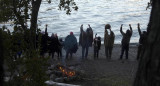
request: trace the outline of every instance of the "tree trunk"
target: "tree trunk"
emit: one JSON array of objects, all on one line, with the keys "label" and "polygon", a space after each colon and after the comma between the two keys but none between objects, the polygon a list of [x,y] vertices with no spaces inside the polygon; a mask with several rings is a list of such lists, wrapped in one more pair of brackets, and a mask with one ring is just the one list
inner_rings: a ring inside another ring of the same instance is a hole
[{"label": "tree trunk", "polygon": [[3,46],[2,37],[2,33],[0,29],[0,82],[1,86],[3,86],[3,77],[4,73],[3,68]]},{"label": "tree trunk", "polygon": [[36,34],[37,22],[38,14],[39,10],[42,0],[35,0],[37,1],[32,0],[32,8],[31,21],[31,27],[30,25],[31,35],[30,33],[31,40],[32,44],[31,42],[31,47],[35,49],[36,47],[36,43],[35,45],[36,41]]},{"label": "tree trunk", "polygon": [[145,45],[144,53],[141,57],[139,64],[139,66],[134,83],[134,86],[160,86],[160,0],[153,0],[152,7],[152,9],[150,19],[147,30],[147,43]]}]

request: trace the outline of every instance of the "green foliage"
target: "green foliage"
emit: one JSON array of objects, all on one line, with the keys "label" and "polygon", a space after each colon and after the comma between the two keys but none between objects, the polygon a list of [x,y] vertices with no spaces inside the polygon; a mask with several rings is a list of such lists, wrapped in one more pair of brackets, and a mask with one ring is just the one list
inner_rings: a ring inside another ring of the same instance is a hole
[{"label": "green foliage", "polygon": [[[40,44],[41,40],[40,30],[35,27],[37,23],[37,18],[39,9],[40,8],[36,6],[40,6],[42,0],[0,0],[0,23],[3,22],[13,21],[14,31],[10,32],[5,26],[1,28],[0,26],[0,29],[3,36],[2,41],[3,39],[3,44],[4,49],[3,54],[4,52],[4,63],[7,67],[7,71],[6,69],[5,72],[9,72],[11,74],[7,77],[11,78],[5,84],[5,86],[42,86],[46,85],[44,83],[47,79],[48,78],[45,73],[47,66],[46,68],[48,58],[44,58],[40,57]],[[66,14],[70,14],[72,9],[77,10],[78,10],[78,8],[73,0],[60,0],[59,5],[58,5],[60,10],[66,10]],[[20,52],[21,50],[22,54],[21,58],[16,58],[18,59],[14,60],[17,56],[17,52]],[[30,19],[31,21],[31,25],[28,29],[27,27],[27,20]],[[39,43],[37,48],[33,48],[35,44],[35,42]],[[38,40],[34,40],[36,39],[36,35],[38,35]],[[51,3],[51,0],[48,0],[48,3]],[[37,13],[33,16],[32,14]]]},{"label": "green foliage", "polygon": [[12,15],[13,15],[11,7],[12,5],[11,4],[13,3],[10,3],[10,0],[0,0],[0,22],[6,22],[10,19],[12,19]]},{"label": "green foliage", "polygon": [[75,1],[74,3],[74,0],[60,0],[59,6],[59,10],[66,10],[66,14],[71,14],[72,9],[77,11],[78,10],[78,6],[77,8]]},{"label": "green foliage", "polygon": [[30,8],[29,7],[30,0],[0,0],[0,22],[4,22],[13,21],[14,24],[17,25],[21,25],[24,29],[25,23],[26,25],[27,19],[28,19],[30,14],[29,13]]},{"label": "green foliage", "polygon": [[44,71],[46,71],[47,67],[47,64],[46,63],[48,59],[35,57],[36,58],[28,59],[26,61],[26,69],[30,69],[26,72],[26,74],[24,75],[29,76],[25,79],[29,79],[30,83],[29,81],[29,86],[33,85],[34,84],[36,86],[44,86],[45,85],[44,81],[46,81],[48,79]]},{"label": "green foliage", "polygon": [[3,86],[3,84],[4,78],[3,80],[4,75],[3,64],[3,55],[4,57],[3,52],[3,45],[2,34],[2,30],[0,28],[0,82],[2,86]]},{"label": "green foliage", "polygon": [[[25,26],[27,23],[27,19],[30,19],[31,18],[32,8],[33,7],[31,3],[32,3],[33,0],[0,0],[0,22],[4,22],[13,21],[14,24],[16,25],[20,25]],[[75,0],[59,0],[59,6],[58,4],[59,10],[66,10],[66,14],[71,14],[72,9],[73,10],[76,10],[77,12],[78,8],[78,7],[74,1]],[[47,0],[49,4],[50,2],[51,4],[51,0]]]},{"label": "green foliage", "polygon": [[[45,86],[45,83],[44,83],[48,78],[45,72],[47,69],[47,62],[48,58],[44,58],[40,57],[39,52],[39,47],[35,50],[28,48],[29,44],[28,42],[27,44],[27,39],[30,39],[25,37],[29,37],[29,34],[26,34],[28,30],[24,30],[20,27],[16,27],[15,25],[14,30],[11,34],[9,31],[6,27],[0,28],[1,31],[4,38],[1,39],[4,41],[3,47],[4,45],[4,55],[5,65],[9,68],[4,72],[9,72],[11,73],[9,77],[10,77],[9,81],[5,83],[5,86]],[[15,56],[19,51],[23,51],[22,54],[21,58],[16,58],[18,59],[14,60]],[[39,45],[40,44],[40,40],[38,40]],[[20,43],[20,44],[17,43],[21,42]],[[38,31],[37,33],[39,33]]]}]

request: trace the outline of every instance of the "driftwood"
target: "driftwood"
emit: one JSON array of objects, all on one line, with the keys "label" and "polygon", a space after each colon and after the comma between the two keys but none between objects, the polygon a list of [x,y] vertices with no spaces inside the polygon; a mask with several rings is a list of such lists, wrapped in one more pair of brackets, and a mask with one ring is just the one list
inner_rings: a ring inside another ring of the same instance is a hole
[{"label": "driftwood", "polygon": [[49,86],[54,86],[52,85],[57,86],[81,86],[79,85],[68,84],[64,83],[60,83],[49,80],[49,81],[44,82]]}]

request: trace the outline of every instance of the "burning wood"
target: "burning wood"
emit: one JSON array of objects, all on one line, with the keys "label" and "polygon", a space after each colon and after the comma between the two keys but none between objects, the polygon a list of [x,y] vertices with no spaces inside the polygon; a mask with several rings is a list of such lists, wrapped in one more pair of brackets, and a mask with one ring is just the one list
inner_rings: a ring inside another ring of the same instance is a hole
[{"label": "burning wood", "polygon": [[54,65],[53,67],[53,65],[47,69],[49,69],[47,72],[48,75],[50,75],[50,79],[56,82],[62,82],[60,83],[73,81],[79,80],[82,80],[82,75],[80,71],[75,70],[75,67],[68,67],[61,65]]},{"label": "burning wood", "polygon": [[70,77],[75,76],[75,71],[65,68],[61,66],[59,68],[63,75],[64,76]]}]

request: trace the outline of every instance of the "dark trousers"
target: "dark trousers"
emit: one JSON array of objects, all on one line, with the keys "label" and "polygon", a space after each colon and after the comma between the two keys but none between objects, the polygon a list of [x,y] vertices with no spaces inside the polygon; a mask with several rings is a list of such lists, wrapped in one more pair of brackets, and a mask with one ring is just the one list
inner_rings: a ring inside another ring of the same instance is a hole
[{"label": "dark trousers", "polygon": [[112,51],[113,47],[105,47],[105,54],[107,59],[111,59]]},{"label": "dark trousers", "polygon": [[84,59],[84,55],[85,53],[85,58],[87,58],[88,54],[89,47],[82,47],[82,59]]},{"label": "dark trousers", "polygon": [[58,52],[58,57],[62,57],[62,48],[60,48]]},{"label": "dark trousers", "polygon": [[94,47],[94,59],[98,59],[99,54],[99,50],[98,47]]},{"label": "dark trousers", "polygon": [[51,52],[52,58],[53,60],[54,58],[54,53],[56,52]]},{"label": "dark trousers", "polygon": [[68,55],[70,54],[70,58],[72,59],[72,53],[67,51],[66,54],[66,59],[68,59]]},{"label": "dark trousers", "polygon": [[138,61],[143,54],[144,52],[144,45],[139,45],[138,48],[137,57],[137,59]]},{"label": "dark trousers", "polygon": [[124,51],[126,55],[126,59],[128,59],[128,57],[129,45],[122,45],[121,56],[120,54],[120,59],[124,58],[123,57]]},{"label": "dark trousers", "polygon": [[[54,55],[56,51],[52,51],[51,53],[52,57],[52,59],[54,59]],[[58,59],[60,59],[59,55],[59,51],[58,53],[57,51]]]}]

